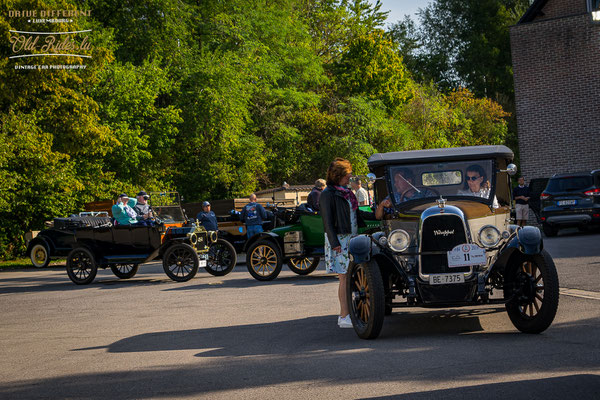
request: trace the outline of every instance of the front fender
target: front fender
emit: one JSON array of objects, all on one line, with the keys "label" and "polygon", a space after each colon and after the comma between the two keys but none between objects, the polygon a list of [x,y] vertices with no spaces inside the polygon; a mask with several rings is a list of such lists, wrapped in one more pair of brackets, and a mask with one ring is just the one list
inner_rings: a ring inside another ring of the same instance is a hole
[{"label": "front fender", "polygon": [[513,255],[518,254],[534,255],[541,254],[543,247],[543,240],[539,229],[535,227],[527,226],[518,230],[509,242],[501,249],[497,259],[493,266],[489,271],[496,269],[503,271]]},{"label": "front fender", "polygon": [[372,242],[370,237],[366,235],[358,235],[350,240],[349,247],[350,260],[357,264],[366,262],[370,260],[371,250],[371,244]]},{"label": "front fender", "polygon": [[43,244],[46,248],[48,251],[48,255],[51,256],[54,250],[52,242],[45,237],[41,235],[38,235],[30,241],[29,242],[27,247],[26,254],[29,256],[33,246],[39,243]]},{"label": "front fender", "polygon": [[540,254],[543,249],[543,241],[540,230],[536,227],[531,226],[527,226],[517,230],[515,238],[518,242],[518,245],[522,253],[529,255]]}]

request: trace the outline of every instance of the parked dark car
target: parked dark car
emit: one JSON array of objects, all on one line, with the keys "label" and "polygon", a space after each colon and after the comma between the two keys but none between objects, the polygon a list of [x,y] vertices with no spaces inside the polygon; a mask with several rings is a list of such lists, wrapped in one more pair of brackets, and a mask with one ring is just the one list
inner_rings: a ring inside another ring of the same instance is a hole
[{"label": "parked dark car", "polygon": [[[382,328],[384,316],[390,314],[395,307],[452,307],[494,303],[504,304],[510,319],[516,328],[523,332],[538,333],[548,328],[554,319],[558,307],[559,287],[557,272],[551,256],[544,250],[541,232],[537,227],[511,225],[511,192],[510,175],[516,174],[516,166],[512,165],[513,152],[505,146],[476,146],[472,147],[423,150],[375,154],[369,158],[370,180],[375,182],[375,198],[379,203],[389,196],[392,204],[376,232],[356,236],[350,242],[350,264],[348,272],[348,305],[353,326],[359,337],[367,339],[377,338]],[[494,291],[502,291],[503,297],[492,296]]]},{"label": "parked dark car", "polygon": [[555,236],[560,229],[574,227],[585,230],[593,226],[600,226],[600,169],[589,172],[562,174],[556,174],[549,179],[546,187],[540,196],[541,209],[540,216],[543,226],[543,230],[546,236]]}]

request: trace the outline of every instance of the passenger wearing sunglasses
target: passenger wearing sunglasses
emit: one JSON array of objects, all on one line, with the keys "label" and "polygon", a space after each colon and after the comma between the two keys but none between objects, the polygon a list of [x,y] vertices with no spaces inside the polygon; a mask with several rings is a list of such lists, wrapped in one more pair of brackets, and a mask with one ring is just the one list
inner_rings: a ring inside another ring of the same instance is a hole
[{"label": "passenger wearing sunglasses", "polygon": [[[459,190],[457,194],[465,196],[475,196],[488,199],[491,191],[491,186],[484,169],[479,164],[473,164],[466,169],[465,184],[463,190]],[[493,207],[498,208],[499,206],[496,198],[494,195]]]}]

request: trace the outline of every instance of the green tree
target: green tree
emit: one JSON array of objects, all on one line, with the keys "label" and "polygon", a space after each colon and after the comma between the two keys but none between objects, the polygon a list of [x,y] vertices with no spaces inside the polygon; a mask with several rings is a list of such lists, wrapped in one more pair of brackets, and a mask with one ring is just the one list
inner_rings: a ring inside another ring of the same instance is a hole
[{"label": "green tree", "polygon": [[389,109],[394,110],[409,99],[411,93],[410,86],[412,82],[401,59],[395,50],[393,44],[381,30],[376,30],[368,35],[359,37],[352,41],[335,67],[339,93],[343,96],[364,95],[372,99],[380,99]]}]

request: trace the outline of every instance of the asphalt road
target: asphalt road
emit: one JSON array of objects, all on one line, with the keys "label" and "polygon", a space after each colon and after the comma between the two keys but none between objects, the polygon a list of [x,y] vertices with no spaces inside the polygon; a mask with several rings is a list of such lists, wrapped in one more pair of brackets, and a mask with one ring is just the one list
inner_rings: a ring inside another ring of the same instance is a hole
[{"label": "asphalt road", "polygon": [[337,327],[337,279],[320,269],[305,278],[285,270],[276,281],[264,283],[253,280],[241,264],[227,277],[213,277],[202,271],[188,283],[174,283],[165,276],[159,264],[143,265],[135,278],[121,282],[108,271],[100,271],[94,283],[82,288],[71,283],[63,269],[0,271],[0,399],[48,398],[223,398],[341,398],[454,399],[475,398],[550,399],[597,399],[600,386],[600,234],[561,233],[560,237],[545,239],[545,246],[555,258],[561,284],[559,312],[551,328],[539,335],[520,334],[511,324],[501,305],[448,309],[403,309],[386,318],[381,336],[372,342],[359,339],[351,329],[342,330]]}]

